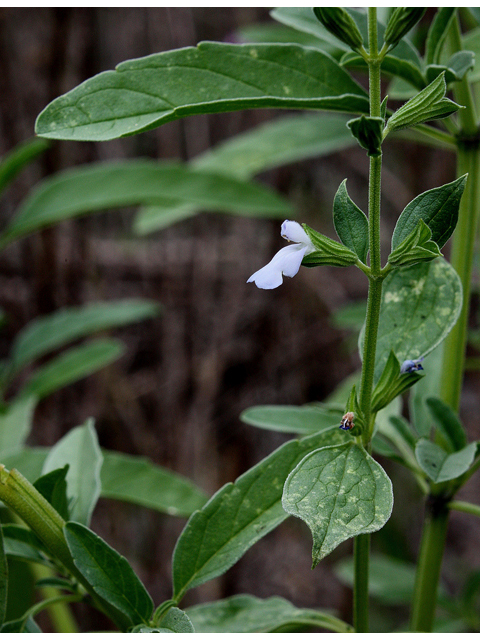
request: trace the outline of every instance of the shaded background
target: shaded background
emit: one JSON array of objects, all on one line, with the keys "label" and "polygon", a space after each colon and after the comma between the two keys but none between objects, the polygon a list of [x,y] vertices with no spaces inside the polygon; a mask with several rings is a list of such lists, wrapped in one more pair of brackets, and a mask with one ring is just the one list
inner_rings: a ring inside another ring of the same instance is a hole
[{"label": "shaded background", "polygon": [[[283,245],[277,221],[258,221],[206,213],[141,240],[131,233],[132,212],[123,209],[72,221],[14,243],[0,258],[0,303],[10,319],[0,338],[1,354],[6,355],[11,338],[31,319],[64,306],[135,296],[147,297],[165,305],[162,317],[115,332],[128,346],[127,355],[109,368],[40,402],[30,444],[50,446],[73,427],[94,416],[101,446],[149,458],[190,478],[210,494],[231,481],[287,439],[286,435],[257,430],[238,421],[241,410],[256,404],[297,404],[324,399],[345,376],[359,368],[359,358],[351,347],[352,335],[335,327],[330,315],[347,303],[365,298],[367,281],[357,269],[302,269],[297,277],[274,291],[261,291],[245,281]],[[201,40],[232,40],[236,29],[255,22],[270,20],[266,8],[144,8],[118,9],[98,8],[0,9],[0,154],[33,135],[35,118],[48,102],[100,71],[110,69],[123,60],[196,43]],[[255,546],[224,576],[186,594],[186,605],[244,592],[264,597],[280,594],[300,606],[336,608],[343,618],[351,619],[349,590],[333,576],[332,565],[351,551],[351,542],[345,543],[311,573],[310,568],[310,534],[302,522],[290,519]],[[49,151],[19,176],[2,199],[1,218],[4,225],[22,199],[40,179],[56,171],[92,161],[139,157],[187,160],[227,138],[284,114],[270,109],[188,118],[132,138],[103,143],[56,142]],[[171,553],[185,521],[128,505],[101,500],[93,517],[92,528],[130,560],[158,604],[171,596]],[[260,179],[293,199],[297,218],[332,236],[331,203],[340,182],[347,176],[351,197],[366,211],[368,165],[365,153],[357,147],[326,158],[298,163],[263,174]],[[454,179],[454,156],[410,143],[392,141],[385,146],[383,188],[385,256],[391,231],[401,210],[417,193]],[[393,516],[382,532],[373,537],[375,549],[415,561],[420,533],[422,498],[403,470],[382,461],[394,482],[396,500]],[[448,556],[444,566],[448,589],[457,592],[466,569],[480,565],[474,518],[454,513],[449,531]],[[469,424],[470,439],[479,438],[477,378],[469,376],[464,401],[464,417]],[[102,623],[91,610],[81,610],[83,631]],[[393,626],[404,613],[395,610],[377,624]],[[477,488],[470,483],[461,495],[474,501]]]}]

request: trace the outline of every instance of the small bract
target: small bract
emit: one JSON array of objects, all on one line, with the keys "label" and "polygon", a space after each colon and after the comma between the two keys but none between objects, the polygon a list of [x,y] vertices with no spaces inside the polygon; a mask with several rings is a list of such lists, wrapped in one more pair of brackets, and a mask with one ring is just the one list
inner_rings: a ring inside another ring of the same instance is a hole
[{"label": "small bract", "polygon": [[309,237],[300,224],[294,221],[286,220],[281,225],[281,236],[293,244],[285,247],[275,254],[272,260],[265,266],[253,274],[247,281],[248,283],[253,282],[260,288],[265,289],[275,289],[283,283],[283,276],[293,277],[297,274],[304,256],[316,250]]}]

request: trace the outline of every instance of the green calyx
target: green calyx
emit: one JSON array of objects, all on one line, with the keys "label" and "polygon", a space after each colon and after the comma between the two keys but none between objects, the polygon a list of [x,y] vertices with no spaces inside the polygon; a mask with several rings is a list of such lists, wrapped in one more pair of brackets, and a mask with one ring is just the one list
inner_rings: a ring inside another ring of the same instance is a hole
[{"label": "green calyx", "polygon": [[349,46],[356,51],[363,47],[363,38],[355,22],[349,13],[345,9],[338,7],[315,7],[313,10],[316,17],[324,26],[327,30]]},{"label": "green calyx", "polygon": [[307,267],[324,266],[328,265],[333,266],[344,267],[356,264],[358,260],[357,256],[353,251],[341,244],[319,233],[311,228],[307,224],[302,225],[316,250],[303,258],[302,265]]},{"label": "green calyx", "polygon": [[408,7],[397,7],[392,13],[387,25],[384,37],[385,44],[389,45],[390,49],[396,46],[403,36],[405,36],[421,19],[426,12],[426,8]]}]

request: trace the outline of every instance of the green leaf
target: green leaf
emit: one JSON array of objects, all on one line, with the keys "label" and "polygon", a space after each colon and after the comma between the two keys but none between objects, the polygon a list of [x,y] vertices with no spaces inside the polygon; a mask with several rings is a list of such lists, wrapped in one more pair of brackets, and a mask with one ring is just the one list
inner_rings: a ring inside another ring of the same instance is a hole
[{"label": "green leaf", "polygon": [[302,262],[302,265],[310,267],[329,265],[341,267],[349,266],[357,262],[357,255],[347,247],[331,239],[316,231],[304,223],[302,226],[317,250],[305,256]]},{"label": "green leaf", "polygon": [[427,64],[438,64],[440,61],[440,57],[443,45],[445,41],[449,28],[455,16],[456,7],[441,7],[438,10],[428,32],[426,44],[425,60]]},{"label": "green leaf", "polygon": [[32,138],[18,145],[0,160],[0,194],[7,186],[25,166],[31,162],[47,149],[52,144],[48,141],[37,138]]},{"label": "green leaf", "polygon": [[346,180],[344,180],[339,187],[335,196],[333,206],[333,220],[336,232],[339,238],[345,246],[354,251],[360,260],[365,263],[369,248],[368,223],[367,217],[363,212],[351,199],[347,191],[346,184]]},{"label": "green leaf", "polygon": [[445,72],[445,79],[447,83],[461,80],[469,70],[473,69],[475,64],[475,53],[471,51],[462,51],[457,52],[447,61],[445,65],[431,65],[427,66],[426,71],[427,82],[431,82],[442,73]]},{"label": "green leaf", "polygon": [[314,14],[327,30],[353,50],[357,50],[363,47],[363,38],[353,18],[345,9],[338,7],[313,7]]},{"label": "green leaf", "polygon": [[419,195],[406,206],[398,220],[392,238],[392,250],[396,249],[409,235],[417,226],[419,221],[423,220],[432,232],[432,239],[441,249],[452,234],[457,223],[460,201],[465,187],[467,176],[462,176],[455,181],[427,191]]},{"label": "green leaf", "polygon": [[143,623],[148,623],[153,611],[153,603],[147,591],[125,558],[119,554],[93,532],[79,523],[69,522],[64,527],[65,538],[77,568],[98,595],[107,602],[125,618],[126,626],[131,626]]},{"label": "green leaf", "polygon": [[40,399],[49,395],[57,390],[92,374],[110,364],[122,356],[125,350],[124,344],[118,340],[108,339],[98,339],[84,345],[70,349],[43,366],[37,369],[21,391],[23,397],[33,395]]},{"label": "green leaf", "polygon": [[37,398],[31,396],[16,398],[0,415],[0,450],[2,453],[2,461],[5,454],[18,448],[24,443],[30,432],[32,425],[34,411],[37,403]]},{"label": "green leaf", "polygon": [[400,373],[400,364],[393,351],[391,351],[385,365],[382,373],[373,391],[371,405],[372,403],[372,411],[376,412],[382,409],[388,405],[398,396],[402,394],[408,389],[422,379],[423,376],[414,371],[409,373]]},{"label": "green leaf", "polygon": [[99,74],[52,102],[39,116],[36,123],[36,134],[50,138],[80,140],[109,140],[147,130],[187,115],[232,111],[255,108],[288,108],[321,109],[354,112],[368,112],[368,100],[365,92],[332,58],[318,50],[290,44],[240,45],[205,42],[196,46],[156,54],[119,64],[115,70]]},{"label": "green leaf", "polygon": [[467,444],[467,438],[465,429],[456,413],[453,410],[453,409],[439,398],[433,397],[428,397],[425,402],[432,417],[439,430],[446,439],[450,451],[457,451],[464,448]]},{"label": "green leaf", "polygon": [[126,299],[117,301],[93,303],[82,307],[64,308],[52,314],[36,319],[25,327],[15,338],[12,349],[12,374],[16,372],[40,357],[79,338],[101,331],[129,324],[157,316],[160,310],[159,305],[152,301],[137,299]]},{"label": "green leaf", "polygon": [[[257,173],[289,163],[313,157],[326,155],[353,145],[354,141],[346,126],[347,118],[339,114],[307,114],[303,113],[279,118],[228,140],[209,151],[199,156],[188,164],[196,170],[226,175],[241,180],[247,180]],[[199,211],[199,206],[179,200],[169,204],[148,206],[141,209],[135,218],[134,225],[135,232],[142,235],[153,232],[194,215]],[[233,199],[225,200],[225,211],[232,211],[236,203]]]},{"label": "green leaf", "polygon": [[2,529],[0,526],[0,625],[3,625],[6,615],[7,608],[8,582],[8,566],[4,546]]},{"label": "green leaf", "polygon": [[51,504],[64,520],[69,520],[69,514],[67,492],[67,486],[66,477],[69,466],[68,464],[62,468],[56,469],[42,476],[35,481],[34,486],[47,501]]},{"label": "green leaf", "polygon": [[368,156],[377,156],[381,154],[381,146],[383,138],[384,119],[381,117],[367,117],[363,115],[358,118],[350,120],[347,125],[352,132],[352,134],[357,140],[361,147],[367,150]]},{"label": "green leaf", "polygon": [[263,23],[242,26],[236,32],[241,43],[291,43],[318,48],[329,54],[336,59],[343,51],[339,49],[336,45],[325,42],[319,42],[318,38],[310,34],[277,24]]},{"label": "green leaf", "polygon": [[438,483],[445,482],[459,477],[468,470],[474,459],[477,447],[477,443],[473,442],[462,449],[450,454],[443,449],[438,445],[422,437],[417,443],[415,451],[416,457],[420,466],[433,482]]},{"label": "green leaf", "polygon": [[22,474],[25,477],[32,483],[41,475],[44,462],[49,451],[49,448],[35,447],[23,447],[2,456],[2,462],[7,469],[17,468]]},{"label": "green leaf", "polygon": [[259,215],[279,217],[291,214],[291,207],[286,201],[273,191],[253,182],[248,182],[227,176],[208,174],[178,163],[146,160],[131,160],[131,161],[100,163],[69,170],[43,181],[25,201],[0,238],[0,242],[4,245],[40,229],[64,220],[104,209],[142,204],[155,204],[171,206],[175,201],[214,211],[225,211],[247,215]]},{"label": "green leaf", "polygon": [[186,591],[224,573],[255,543],[288,517],[281,505],[283,484],[287,476],[305,454],[325,444],[345,441],[347,437],[336,427],[298,441],[294,440],[286,443],[241,476],[237,480],[222,487],[201,510],[193,514],[177,542],[173,558],[174,599],[178,601]]},{"label": "green leaf", "polygon": [[260,428],[275,431],[290,433],[309,434],[323,430],[339,423],[342,416],[342,412],[314,405],[294,406],[265,405],[261,406],[252,407],[242,412],[239,419],[248,424]]},{"label": "green leaf", "polygon": [[357,535],[372,532],[382,528],[389,518],[393,507],[393,496],[391,482],[382,468],[367,452],[352,441],[346,444],[329,446],[316,450],[305,456],[287,478],[282,501],[284,509],[289,513],[304,520],[308,525],[313,534],[312,568],[342,542]]},{"label": "green leaf", "polygon": [[315,610],[298,608],[288,601],[279,597],[272,597],[264,599],[242,594],[214,602],[201,604],[188,608],[187,612],[194,626],[197,633],[267,633],[301,631],[313,628],[322,628],[340,632],[347,632],[352,631],[351,627],[342,621],[327,613]]},{"label": "green leaf", "polygon": [[103,463],[100,474],[101,484],[101,497],[129,502],[175,516],[189,516],[194,510],[199,509],[204,505],[209,497],[185,477],[156,465],[144,458],[109,451],[102,449]]},{"label": "green leaf", "polygon": [[168,630],[174,633],[195,633],[195,629],[188,615],[182,610],[176,607],[172,607],[162,619],[160,623],[161,625],[158,630],[161,632]]},{"label": "green leaf", "polygon": [[445,97],[446,90],[445,73],[441,73],[437,78],[421,91],[398,109],[388,120],[385,131],[385,135],[391,132],[410,127],[431,120],[444,118],[456,112],[462,107],[451,100]]},{"label": "green leaf", "polygon": [[421,262],[430,261],[442,255],[441,254],[438,245],[432,239],[432,232],[423,219],[419,219],[416,228],[403,240],[398,245],[391,253],[388,259],[388,263],[395,267],[411,265]]},{"label": "green leaf", "polygon": [[[454,269],[441,257],[433,261],[396,269],[385,278],[382,294],[382,298],[375,367],[375,381],[379,378],[392,349],[400,362],[425,356],[443,341],[457,320],[462,304],[462,290],[460,280]],[[360,355],[363,351],[363,329],[359,339]],[[424,366],[428,376],[428,361]]]},{"label": "green leaf", "polygon": [[99,447],[96,433],[93,424],[93,420],[89,419],[83,426],[76,427],[68,432],[50,451],[44,463],[43,475],[68,464],[69,468],[66,476],[67,488],[67,493],[70,503],[70,519],[88,525],[95,505],[100,495],[101,484],[100,479],[100,473],[103,457]]},{"label": "green leaf", "polygon": [[45,552],[45,547],[32,531],[23,526],[11,524],[3,524],[2,528],[5,554],[10,557],[20,560],[30,562],[34,562],[46,565],[51,566],[50,562],[47,558]]},{"label": "green leaf", "polygon": [[[373,597],[387,606],[398,605],[406,605],[410,603],[413,594],[415,579],[416,565],[399,559],[378,554],[372,554],[370,558],[369,575],[369,593]],[[341,560],[334,566],[334,571],[339,580],[348,586],[353,587],[354,573],[354,565],[353,558],[349,557]]]}]

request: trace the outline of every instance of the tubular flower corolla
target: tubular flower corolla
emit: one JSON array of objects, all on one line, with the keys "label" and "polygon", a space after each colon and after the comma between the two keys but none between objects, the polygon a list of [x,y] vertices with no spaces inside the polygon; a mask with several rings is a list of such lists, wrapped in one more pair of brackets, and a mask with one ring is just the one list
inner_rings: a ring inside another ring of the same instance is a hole
[{"label": "tubular flower corolla", "polygon": [[272,289],[281,285],[283,281],[283,276],[293,277],[297,274],[304,256],[316,250],[309,237],[300,224],[294,221],[285,220],[281,227],[281,236],[293,244],[285,247],[275,254],[272,260],[265,266],[253,274],[247,281],[248,283],[253,282],[260,288],[265,289]]}]

